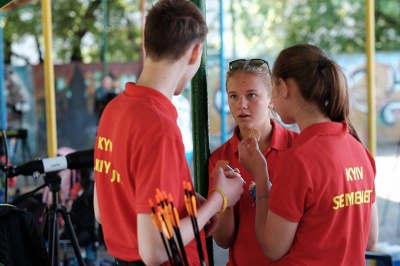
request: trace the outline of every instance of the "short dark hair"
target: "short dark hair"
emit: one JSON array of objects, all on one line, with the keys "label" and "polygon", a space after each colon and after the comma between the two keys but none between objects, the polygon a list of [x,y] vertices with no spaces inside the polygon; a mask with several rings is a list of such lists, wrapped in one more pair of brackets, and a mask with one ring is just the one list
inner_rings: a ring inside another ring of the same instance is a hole
[{"label": "short dark hair", "polygon": [[195,43],[201,43],[205,40],[208,30],[204,17],[200,9],[194,4],[186,0],[160,0],[150,9],[146,19],[144,34],[144,44],[146,52],[146,56],[148,56],[154,60],[167,59],[174,60],[178,60],[186,53],[189,46]]}]

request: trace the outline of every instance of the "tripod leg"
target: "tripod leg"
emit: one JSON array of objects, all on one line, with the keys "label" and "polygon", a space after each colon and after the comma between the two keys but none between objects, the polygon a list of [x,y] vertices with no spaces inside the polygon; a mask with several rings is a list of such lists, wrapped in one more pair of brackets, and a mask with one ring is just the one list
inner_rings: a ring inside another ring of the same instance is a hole
[{"label": "tripod leg", "polygon": [[81,266],[85,266],[85,263],[82,257],[79,245],[77,239],[77,238],[73,229],[72,223],[68,214],[66,210],[65,206],[60,205],[57,210],[59,212],[60,212],[65,223],[66,228],[69,236],[71,238],[71,242],[73,246],[74,252],[78,260],[79,265]]},{"label": "tripod leg", "polygon": [[51,257],[51,265],[54,266],[58,266],[59,262],[58,253],[58,244],[59,246],[58,239],[58,227],[57,220],[58,216],[56,211],[55,206],[51,206],[50,209],[49,230],[49,253]]}]

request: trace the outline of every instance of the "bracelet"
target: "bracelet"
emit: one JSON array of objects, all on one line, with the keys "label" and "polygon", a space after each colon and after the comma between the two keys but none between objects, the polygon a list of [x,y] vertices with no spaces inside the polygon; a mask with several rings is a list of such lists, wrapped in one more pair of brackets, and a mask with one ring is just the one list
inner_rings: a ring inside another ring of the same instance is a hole
[{"label": "bracelet", "polygon": [[264,194],[257,197],[256,196],[255,203],[259,200],[263,198],[268,198],[269,196],[269,192],[268,194]]},{"label": "bracelet", "polygon": [[219,211],[220,213],[225,211],[227,207],[227,198],[225,194],[222,189],[218,188],[219,187],[215,187],[210,190],[209,195],[214,191],[218,192],[222,197],[223,201],[221,210]]}]

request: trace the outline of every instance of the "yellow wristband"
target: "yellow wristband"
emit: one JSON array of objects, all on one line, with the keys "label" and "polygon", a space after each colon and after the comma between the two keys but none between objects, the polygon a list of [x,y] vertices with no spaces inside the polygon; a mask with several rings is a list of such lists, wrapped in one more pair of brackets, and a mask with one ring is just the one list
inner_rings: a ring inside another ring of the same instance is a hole
[{"label": "yellow wristband", "polygon": [[220,211],[220,212],[224,212],[226,210],[227,206],[227,198],[225,194],[222,189],[218,188],[219,187],[215,187],[209,192],[209,196],[213,191],[219,192],[222,197],[223,201],[221,210]]}]

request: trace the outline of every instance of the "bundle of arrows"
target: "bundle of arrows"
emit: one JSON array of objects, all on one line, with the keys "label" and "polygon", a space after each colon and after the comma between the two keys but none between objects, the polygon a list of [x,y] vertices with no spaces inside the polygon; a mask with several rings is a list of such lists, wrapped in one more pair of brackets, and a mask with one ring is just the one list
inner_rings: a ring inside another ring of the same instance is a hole
[{"label": "bundle of arrows", "polygon": [[[151,216],[155,226],[159,232],[165,249],[169,259],[169,263],[174,266],[178,266],[182,265],[187,266],[189,265],[181,235],[179,226],[180,224],[180,220],[178,212],[173,203],[173,199],[172,195],[158,189],[157,188],[155,197],[156,201],[156,205],[154,204],[153,199],[149,198],[149,203],[152,211]],[[195,237],[201,265],[205,265],[204,256],[201,241],[197,220],[197,204],[195,195],[190,182],[183,181],[184,193],[184,199],[186,210],[190,217]]]}]

